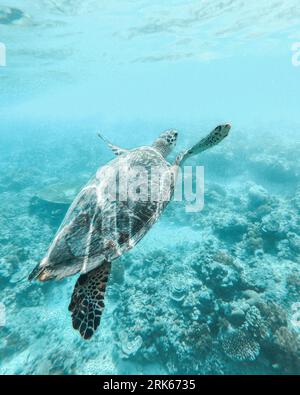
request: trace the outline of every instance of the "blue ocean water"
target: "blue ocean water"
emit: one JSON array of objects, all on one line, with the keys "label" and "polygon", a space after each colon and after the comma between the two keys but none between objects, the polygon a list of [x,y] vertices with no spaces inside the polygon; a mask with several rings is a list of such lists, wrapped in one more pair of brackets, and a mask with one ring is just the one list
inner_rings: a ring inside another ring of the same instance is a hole
[{"label": "blue ocean water", "polygon": [[[248,2],[237,0],[110,1],[80,0],[0,0],[0,58],[6,47],[6,65],[0,68],[0,374],[138,374],[155,373],[238,374],[300,374],[300,216],[299,152],[300,144],[300,78],[299,32],[300,9],[298,0],[255,0]],[[112,159],[113,155],[97,137],[99,130],[121,147],[131,148],[149,144],[166,128],[175,128],[180,132],[176,152],[190,147],[217,125],[226,122],[233,124],[229,136],[219,145],[190,160],[188,164],[205,166],[205,206],[200,213],[187,213],[182,203],[171,202],[162,217],[136,247],[113,263],[101,324],[91,341],[84,341],[72,327],[68,306],[76,279],[72,277],[58,282],[28,282],[28,275],[45,254],[72,199],[99,167]]]}]

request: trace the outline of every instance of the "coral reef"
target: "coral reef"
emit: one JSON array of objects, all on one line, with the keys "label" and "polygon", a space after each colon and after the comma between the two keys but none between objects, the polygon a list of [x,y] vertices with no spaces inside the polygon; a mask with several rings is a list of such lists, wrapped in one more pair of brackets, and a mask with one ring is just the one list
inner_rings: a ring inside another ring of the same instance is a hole
[{"label": "coral reef", "polygon": [[[290,148],[286,147],[286,156],[267,147],[257,155],[256,147],[244,146],[232,146],[226,155],[220,150],[203,155],[203,163],[208,167],[204,211],[197,213],[185,213],[184,202],[170,204],[163,217],[140,244],[129,253],[113,263],[100,330],[91,341],[86,343],[73,331],[67,309],[75,279],[71,278],[61,282],[40,284],[27,282],[27,276],[46,250],[70,202],[61,197],[74,175],[78,173],[78,188],[98,166],[99,154],[90,139],[65,137],[37,142],[32,152],[21,147],[12,154],[6,149],[0,157],[0,227],[0,301],[6,308],[6,325],[0,328],[0,373],[43,374],[104,373],[144,373],[247,374],[300,373],[298,313],[293,306],[299,302],[300,224],[299,220],[300,190],[296,177],[299,172],[299,160],[290,154]],[[22,172],[16,166],[21,163]]]}]

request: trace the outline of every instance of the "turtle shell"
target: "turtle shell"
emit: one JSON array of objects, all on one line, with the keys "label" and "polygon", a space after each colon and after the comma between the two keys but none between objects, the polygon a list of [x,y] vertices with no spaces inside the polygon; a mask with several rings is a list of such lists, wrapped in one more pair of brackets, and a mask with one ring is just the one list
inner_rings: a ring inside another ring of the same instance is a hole
[{"label": "turtle shell", "polygon": [[170,199],[174,186],[174,182],[172,166],[154,149],[149,147],[143,147],[131,151],[114,159],[105,166],[100,168],[96,174],[80,192],[69,209],[40,267],[45,267],[49,278],[62,278],[80,272],[85,273],[99,266],[105,261],[112,261],[137,244],[156,221]]}]

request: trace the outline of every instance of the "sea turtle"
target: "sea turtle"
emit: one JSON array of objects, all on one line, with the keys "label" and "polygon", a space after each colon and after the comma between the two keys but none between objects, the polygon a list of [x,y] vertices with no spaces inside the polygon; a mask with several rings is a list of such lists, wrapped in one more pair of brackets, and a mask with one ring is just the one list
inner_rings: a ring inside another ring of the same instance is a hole
[{"label": "sea turtle", "polygon": [[[110,143],[100,135],[117,157],[104,166],[100,168],[95,175],[79,193],[70,207],[46,255],[29,276],[29,280],[36,279],[43,281],[54,279],[60,279],[80,272],[80,276],[77,281],[73,292],[69,309],[72,314],[72,320],[74,329],[78,330],[84,339],[90,339],[100,323],[100,319],[104,308],[104,298],[106,286],[111,268],[111,262],[136,245],[143,237],[160,216],[172,197],[179,168],[186,159],[216,145],[228,135],[231,126],[227,124],[218,126],[208,135],[191,148],[180,153],[172,165],[166,159],[176,143],[178,134],[176,130],[169,130],[161,134],[151,146],[145,146],[129,150],[121,148]],[[160,177],[145,177],[144,171],[151,173],[154,168],[159,171]],[[121,189],[128,191],[124,186],[134,185],[132,191],[123,196]],[[147,191],[145,196],[141,199],[142,191]],[[160,193],[153,197],[153,190]],[[113,185],[117,185],[114,190]]]}]

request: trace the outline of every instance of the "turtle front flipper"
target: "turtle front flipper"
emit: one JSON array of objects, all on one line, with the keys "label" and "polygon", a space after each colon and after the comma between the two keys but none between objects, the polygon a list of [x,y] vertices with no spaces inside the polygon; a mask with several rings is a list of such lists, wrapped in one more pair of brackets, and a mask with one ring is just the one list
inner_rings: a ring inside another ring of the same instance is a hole
[{"label": "turtle front flipper", "polygon": [[98,133],[98,137],[103,140],[116,156],[120,156],[120,155],[128,153],[129,151],[128,149],[124,149],[120,147],[109,142],[102,134]]},{"label": "turtle front flipper", "polygon": [[69,309],[72,314],[72,318],[73,328],[79,331],[82,337],[87,340],[91,338],[96,330],[100,323],[102,313],[104,309],[104,297],[111,268],[111,262],[106,261],[99,267],[87,273],[80,276],[77,281],[74,288]]},{"label": "turtle front flipper", "polygon": [[176,159],[175,164],[176,165],[182,164],[185,160],[206,150],[220,143],[224,138],[228,136],[231,126],[230,124],[218,125],[211,133],[210,133],[204,138],[202,139],[191,148],[185,151],[178,155]]}]

